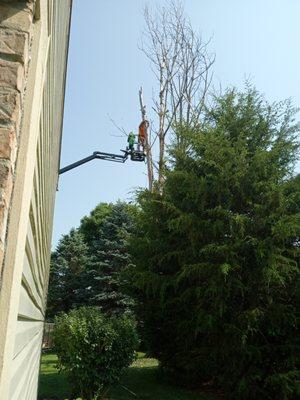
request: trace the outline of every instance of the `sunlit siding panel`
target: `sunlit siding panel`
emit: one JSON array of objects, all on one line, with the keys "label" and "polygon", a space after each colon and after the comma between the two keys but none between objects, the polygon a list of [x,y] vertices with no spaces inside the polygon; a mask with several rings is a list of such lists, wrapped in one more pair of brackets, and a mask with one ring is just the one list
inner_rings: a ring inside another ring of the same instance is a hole
[{"label": "sunlit siding panel", "polygon": [[[42,329],[37,335],[33,337],[29,344],[14,358],[12,365],[14,372],[11,382],[10,393],[10,400],[28,400],[30,399],[23,394],[30,391],[30,382],[32,385],[32,378],[34,382],[38,379],[38,375],[40,355],[40,345],[42,338]],[[36,399],[36,393],[30,400]]]}]

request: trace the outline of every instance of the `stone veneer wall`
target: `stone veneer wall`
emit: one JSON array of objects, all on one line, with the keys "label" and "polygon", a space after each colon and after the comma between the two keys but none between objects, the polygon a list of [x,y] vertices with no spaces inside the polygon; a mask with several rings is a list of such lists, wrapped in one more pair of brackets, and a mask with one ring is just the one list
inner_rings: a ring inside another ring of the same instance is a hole
[{"label": "stone veneer wall", "polygon": [[32,30],[35,2],[33,1],[0,1],[0,282],[5,249],[5,245],[7,225],[14,179],[20,129],[22,118],[23,102],[26,89],[26,80],[30,58],[30,52],[32,36]]},{"label": "stone veneer wall", "polygon": [[0,400],[36,400],[40,360],[50,263],[51,239],[55,196],[57,185],[62,126],[70,18],[72,0],[0,0]]}]

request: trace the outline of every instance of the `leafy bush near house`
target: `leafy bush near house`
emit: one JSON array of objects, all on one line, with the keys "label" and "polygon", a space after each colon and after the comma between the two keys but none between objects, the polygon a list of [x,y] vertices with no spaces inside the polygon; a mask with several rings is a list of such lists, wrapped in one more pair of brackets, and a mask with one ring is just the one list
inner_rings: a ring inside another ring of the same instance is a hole
[{"label": "leafy bush near house", "polygon": [[69,377],[72,387],[74,397],[79,396],[86,400],[97,399],[101,399],[105,394],[111,385],[118,382],[124,371],[131,363],[134,357],[134,351],[138,343],[134,320],[127,316],[114,316],[110,318],[102,314],[98,308],[93,307],[83,307],[72,311],[67,314],[63,313],[55,318],[54,339],[56,351],[59,359],[59,367],[65,370]]}]

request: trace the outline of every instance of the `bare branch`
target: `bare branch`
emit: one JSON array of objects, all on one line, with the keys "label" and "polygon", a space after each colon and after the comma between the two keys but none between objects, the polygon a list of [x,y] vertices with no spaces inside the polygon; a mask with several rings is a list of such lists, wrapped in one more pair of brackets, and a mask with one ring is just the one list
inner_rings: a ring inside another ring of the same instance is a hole
[{"label": "bare branch", "polygon": [[215,60],[214,56],[209,54],[208,49],[211,38],[205,41],[194,30],[184,12],[183,5],[175,0],[170,0],[168,7],[158,6],[154,10],[147,7],[143,10],[146,28],[143,34],[141,50],[150,61],[151,68],[158,82],[158,89],[156,94],[153,98],[153,104],[152,109],[157,117],[157,128],[154,132],[150,129],[149,143],[150,149],[154,148],[154,144],[158,143],[158,188],[162,191],[166,167],[165,154],[166,144],[169,140],[170,135],[175,135],[174,126],[178,124],[182,124],[194,126],[199,124],[205,105],[206,99],[212,79],[211,69]]},{"label": "bare branch", "polygon": [[107,114],[111,122],[118,131],[122,133],[122,136],[118,136],[116,137],[120,137],[124,136],[127,137],[128,135],[128,134],[124,128],[124,127],[118,125],[112,118],[109,114]]}]

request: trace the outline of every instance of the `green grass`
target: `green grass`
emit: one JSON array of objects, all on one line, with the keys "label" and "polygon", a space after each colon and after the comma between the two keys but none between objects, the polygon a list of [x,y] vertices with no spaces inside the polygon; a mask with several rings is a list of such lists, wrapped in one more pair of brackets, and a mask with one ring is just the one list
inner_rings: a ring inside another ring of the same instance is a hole
[{"label": "green grass", "polygon": [[[197,394],[172,386],[160,382],[157,377],[158,362],[154,359],[145,358],[143,354],[139,353],[138,358],[128,370],[121,383],[112,388],[108,396],[109,400],[176,400],[213,400],[213,397],[204,396]],[[42,359],[39,392],[39,400],[63,400],[68,399],[69,391],[69,386],[67,378],[65,374],[58,371],[56,367],[57,359],[56,355],[52,354],[43,354]]]}]

